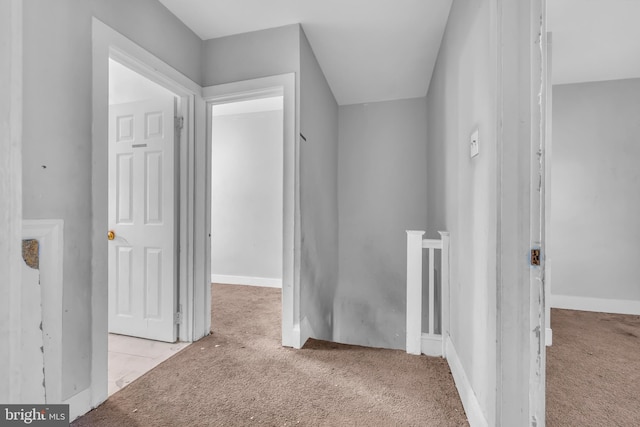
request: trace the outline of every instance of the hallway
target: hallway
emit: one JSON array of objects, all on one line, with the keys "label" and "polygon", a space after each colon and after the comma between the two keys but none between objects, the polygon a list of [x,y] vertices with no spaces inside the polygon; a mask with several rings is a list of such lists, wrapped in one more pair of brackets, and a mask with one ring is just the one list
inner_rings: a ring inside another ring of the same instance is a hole
[{"label": "hallway", "polygon": [[202,425],[370,425],[463,426],[468,424],[445,359],[411,356],[402,351],[366,348],[311,340],[299,351],[280,346],[280,289],[232,285],[214,285],[212,289],[212,334],[193,344],[111,397],[102,405],[74,422],[73,426],[100,426],[151,425],[155,426]]}]

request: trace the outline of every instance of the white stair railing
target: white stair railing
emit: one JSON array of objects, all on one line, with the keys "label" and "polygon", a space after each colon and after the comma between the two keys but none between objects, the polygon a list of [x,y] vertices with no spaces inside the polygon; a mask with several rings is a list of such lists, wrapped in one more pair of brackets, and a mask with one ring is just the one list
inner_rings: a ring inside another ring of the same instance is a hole
[{"label": "white stair railing", "polygon": [[[409,354],[437,356],[446,357],[444,337],[448,336],[449,328],[449,232],[439,232],[441,239],[423,239],[424,231],[407,230],[407,301],[406,350]],[[429,253],[428,280],[428,302],[429,306],[428,333],[422,333],[422,250],[427,248]],[[435,329],[436,320],[435,289],[435,250],[441,250],[441,257],[440,273],[441,283],[440,328],[440,333],[436,334]]]}]

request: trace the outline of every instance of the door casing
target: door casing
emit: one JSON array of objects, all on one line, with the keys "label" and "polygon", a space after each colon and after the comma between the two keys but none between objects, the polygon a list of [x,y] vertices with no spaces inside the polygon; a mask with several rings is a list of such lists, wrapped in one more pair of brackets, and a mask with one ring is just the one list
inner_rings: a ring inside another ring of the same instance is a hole
[{"label": "door casing", "polygon": [[203,256],[205,219],[204,207],[196,199],[195,194],[204,192],[205,187],[204,176],[195,172],[204,170],[204,157],[200,151],[204,149],[204,132],[196,128],[196,122],[204,124],[204,112],[196,119],[198,107],[204,108],[201,95],[202,88],[175,69],[97,19],[93,17],[93,120],[92,153],[92,296],[91,312],[92,322],[92,362],[90,387],[65,402],[73,406],[72,412],[82,414],[107,399],[107,327],[108,323],[107,296],[107,232],[108,181],[107,145],[108,129],[108,59],[113,59],[145,77],[161,85],[177,95],[179,99],[178,114],[184,118],[184,125],[180,132],[180,145],[177,153],[180,173],[177,203],[179,212],[178,233],[178,269],[179,304],[183,318],[177,329],[180,341],[194,341],[208,334],[211,320],[206,317],[205,293],[209,285]]},{"label": "door casing", "polygon": [[[210,212],[211,198],[211,116],[213,105],[272,96],[283,96],[283,252],[282,297],[282,346],[298,348],[302,347],[300,328],[300,276],[299,251],[301,246],[299,242],[300,235],[299,226],[300,211],[299,184],[299,153],[296,136],[298,133],[295,73],[284,74],[212,86],[203,88],[203,98],[206,103],[207,142],[206,167],[207,185],[205,202],[207,207],[207,236],[211,236]],[[210,238],[206,256],[209,272],[210,270]],[[209,304],[208,311],[210,319],[211,308]],[[210,295],[205,299],[210,303]]]}]

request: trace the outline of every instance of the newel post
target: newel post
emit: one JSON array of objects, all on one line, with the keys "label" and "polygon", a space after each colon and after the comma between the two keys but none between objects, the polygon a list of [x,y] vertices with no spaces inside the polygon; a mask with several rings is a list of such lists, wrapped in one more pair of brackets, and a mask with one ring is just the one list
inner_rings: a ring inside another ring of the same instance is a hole
[{"label": "newel post", "polygon": [[407,317],[406,332],[406,350],[408,354],[421,355],[421,334],[422,312],[422,242],[425,231],[421,231],[407,230],[407,298],[406,313]]}]

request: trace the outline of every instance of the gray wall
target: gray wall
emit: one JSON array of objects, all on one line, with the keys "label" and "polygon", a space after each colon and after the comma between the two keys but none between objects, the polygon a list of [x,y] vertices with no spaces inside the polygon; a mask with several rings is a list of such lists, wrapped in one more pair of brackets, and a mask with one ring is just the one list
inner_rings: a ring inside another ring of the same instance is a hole
[{"label": "gray wall", "polygon": [[22,6],[19,2],[1,1],[0,6],[0,58],[4,58],[0,62],[0,115],[0,231],[3,237],[0,241],[0,322],[0,339],[3,344],[0,349],[0,401],[8,403],[17,403],[16,372],[20,372],[19,360],[15,360],[13,356],[19,353],[15,346],[19,343],[20,333],[11,322],[20,319],[20,300],[10,288],[20,286],[23,262],[21,256],[21,170],[20,159],[21,153],[19,128],[21,128],[20,116],[15,107],[20,108],[21,76],[21,68],[12,60],[21,54],[20,33],[20,23],[14,19],[14,13],[20,13]]},{"label": "gray wall", "polygon": [[552,294],[596,298],[640,301],[640,287],[637,282],[640,275],[640,220],[640,110],[640,78],[602,82],[559,85],[553,86],[553,138],[551,219],[553,270]]},{"label": "gray wall", "polygon": [[283,207],[283,110],[214,116],[212,124],[212,210],[211,228],[212,232],[211,273],[222,275],[282,279]]},{"label": "gray wall", "polygon": [[240,81],[299,71],[300,67],[299,36],[300,28],[298,24],[291,24],[283,27],[217,38],[204,41],[203,58],[203,86],[207,86]]},{"label": "gray wall", "polygon": [[59,218],[65,220],[64,251],[63,341],[62,392],[65,399],[87,388],[90,380],[91,356],[91,162],[92,85],[91,20],[94,15],[199,83],[201,65],[200,58],[202,41],[155,0],[138,0],[134,2],[123,0],[58,0],[54,2],[43,0],[26,0],[24,4],[24,107],[23,186],[24,219]]},{"label": "gray wall", "polygon": [[[301,307],[303,340],[308,333],[312,338],[333,339],[333,316],[332,311],[338,274],[338,106],[303,31],[300,31],[300,131],[307,140],[300,140],[301,231],[302,244],[301,257]],[[305,317],[311,330],[304,330],[306,324]]]},{"label": "gray wall", "polygon": [[[427,190],[429,194],[427,224],[431,235],[439,229],[451,232],[450,276],[451,286],[450,301],[452,314],[450,328],[451,339],[482,410],[489,425],[495,425],[496,389],[496,312],[497,162],[495,96],[495,71],[493,67],[490,34],[492,30],[490,0],[455,0],[453,4],[428,93],[428,165]],[[472,160],[469,155],[469,138],[475,127],[479,128],[479,156]]]},{"label": "gray wall", "polygon": [[427,194],[425,190],[427,153],[426,98],[404,100],[343,106],[339,110],[339,185],[340,221],[339,248],[340,256],[339,283],[334,302],[334,337],[336,341],[367,346],[403,349],[406,344],[406,229],[425,229],[427,213]]}]

